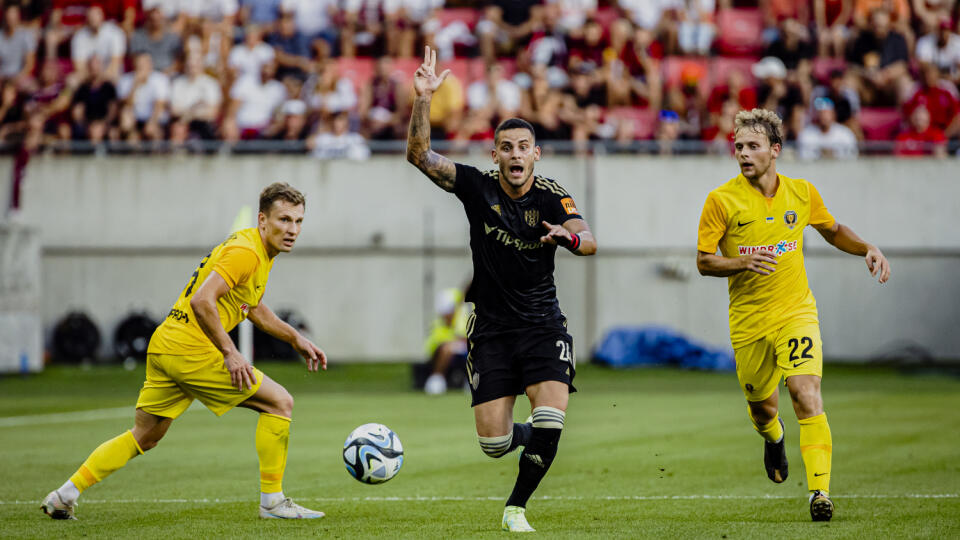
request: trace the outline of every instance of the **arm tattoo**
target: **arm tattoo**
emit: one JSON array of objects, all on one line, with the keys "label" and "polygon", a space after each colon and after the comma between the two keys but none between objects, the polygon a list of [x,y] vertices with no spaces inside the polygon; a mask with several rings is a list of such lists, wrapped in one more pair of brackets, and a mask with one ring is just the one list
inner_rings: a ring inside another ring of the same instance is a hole
[{"label": "arm tattoo", "polygon": [[406,157],[409,162],[413,164],[437,185],[448,192],[453,191],[456,174],[456,167],[453,161],[435,152],[430,149],[430,124],[429,119],[430,99],[418,96],[414,101],[413,109],[408,133]]}]

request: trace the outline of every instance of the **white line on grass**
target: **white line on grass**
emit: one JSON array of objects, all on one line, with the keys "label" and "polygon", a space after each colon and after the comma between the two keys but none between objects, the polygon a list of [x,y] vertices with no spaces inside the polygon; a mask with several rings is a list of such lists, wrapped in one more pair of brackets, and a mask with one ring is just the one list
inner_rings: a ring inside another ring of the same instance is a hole
[{"label": "white line on grass", "polygon": [[[646,496],[638,495],[585,497],[581,496],[535,496],[534,499],[549,501],[641,501],[684,500],[766,500],[797,499],[796,495],[722,495],[694,494],[692,495],[666,495]],[[498,501],[503,500],[502,496],[471,497],[455,496],[429,496],[383,497],[370,496],[366,497],[297,497],[300,501],[333,502],[452,502]],[[175,499],[122,499],[112,500],[82,499],[82,504],[233,504],[250,502],[254,499],[243,499],[199,498],[193,499],[177,498]],[[882,494],[856,494],[836,495],[835,499],[888,499],[901,498],[924,499],[953,499],[960,498],[960,494],[954,493],[932,494],[907,494],[899,493],[894,495]],[[26,505],[37,504],[37,501],[14,501],[0,501],[0,505]]]},{"label": "white line on grass", "polygon": [[[90,410],[50,413],[5,417],[0,417],[0,428],[57,424],[120,418],[128,418],[133,419],[135,412],[134,405],[120,407],[96,409]],[[192,412],[204,408],[197,402],[193,402],[186,412]]]}]

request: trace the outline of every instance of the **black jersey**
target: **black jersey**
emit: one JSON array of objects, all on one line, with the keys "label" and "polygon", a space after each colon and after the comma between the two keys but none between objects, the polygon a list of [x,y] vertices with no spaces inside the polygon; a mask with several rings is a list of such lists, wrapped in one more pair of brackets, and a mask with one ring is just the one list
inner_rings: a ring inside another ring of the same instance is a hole
[{"label": "black jersey", "polygon": [[499,171],[484,171],[457,163],[454,193],[463,203],[470,225],[470,241],[474,270],[473,281],[465,300],[474,302],[480,321],[502,327],[542,325],[563,327],[565,321],[557,299],[553,275],[556,246],[541,243],[540,238],[547,232],[542,223],[561,224],[570,219],[581,218],[572,199],[566,191],[553,180],[536,176],[532,187],[523,197],[513,200],[499,186]]}]

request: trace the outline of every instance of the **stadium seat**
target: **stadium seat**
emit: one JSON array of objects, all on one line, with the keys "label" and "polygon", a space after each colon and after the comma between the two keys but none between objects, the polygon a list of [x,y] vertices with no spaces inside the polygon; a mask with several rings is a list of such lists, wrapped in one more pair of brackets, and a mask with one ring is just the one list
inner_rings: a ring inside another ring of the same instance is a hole
[{"label": "stadium seat", "polygon": [[716,57],[711,60],[709,68],[709,87],[726,84],[729,74],[733,71],[739,71],[744,77],[745,82],[750,85],[757,84],[751,71],[752,65],[759,59],[755,57],[744,57],[740,58],[724,57]]},{"label": "stadium seat", "polygon": [[625,107],[614,107],[606,110],[606,117],[613,117],[632,120],[634,125],[634,138],[638,140],[652,140],[656,133],[658,112],[649,108]]},{"label": "stadium seat", "polygon": [[858,118],[866,140],[871,141],[885,141],[894,140],[900,128],[902,120],[902,116],[899,110],[895,108],[862,108],[859,113]]},{"label": "stadium seat", "polygon": [[763,47],[762,36],[763,26],[762,13],[756,9],[726,9],[718,11],[717,18],[717,40],[716,45],[719,52],[723,55],[755,55],[760,53]]},{"label": "stadium seat", "polygon": [[813,75],[817,80],[823,83],[828,82],[830,72],[834,70],[846,71],[846,60],[827,57],[815,57],[813,61],[812,69]]},{"label": "stadium seat", "polygon": [[682,75],[685,69],[699,73],[699,89],[705,98],[709,93],[711,87],[708,83],[709,67],[708,61],[705,58],[693,57],[669,56],[664,58],[661,64],[661,73],[662,79],[666,88],[673,88],[678,87],[681,83]]},{"label": "stadium seat", "polygon": [[605,7],[597,10],[594,18],[605,30],[609,30],[612,25],[620,16],[616,9],[611,7]]},{"label": "stadium seat", "polygon": [[481,12],[471,8],[445,8],[438,11],[436,16],[442,28],[455,21],[462,21],[473,31],[481,16]]},{"label": "stadium seat", "polygon": [[359,93],[364,86],[373,78],[375,59],[358,57],[359,58],[341,58],[337,60],[337,64],[339,75],[348,79],[353,83],[355,91]]}]

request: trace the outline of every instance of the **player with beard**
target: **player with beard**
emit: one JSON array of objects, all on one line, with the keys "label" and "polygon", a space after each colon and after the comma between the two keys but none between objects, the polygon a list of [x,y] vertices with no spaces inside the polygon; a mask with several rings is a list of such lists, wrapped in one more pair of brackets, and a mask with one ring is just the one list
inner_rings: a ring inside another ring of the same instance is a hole
[{"label": "player with beard", "polygon": [[[466,299],[477,307],[468,324],[468,373],[479,445],[487,455],[498,458],[524,445],[515,486],[505,506],[501,527],[512,532],[534,531],[525,518],[525,505],[555,458],[575,373],[573,342],[557,300],[553,276],[556,247],[560,245],[577,255],[593,255],[597,244],[569,194],[557,182],[534,174],[534,165],[541,155],[532,125],[516,117],[503,121],[496,129],[492,157],[499,170],[485,172],[450,160],[430,150],[430,99],[450,72],[436,73],[436,53],[425,47],[424,61],[414,75],[415,100],[408,134],[407,159],[443,190],[454,193],[464,206],[470,226],[470,241],[474,268],[473,283]],[[513,423],[513,410],[517,394],[527,394],[532,410],[530,423]]]},{"label": "player with beard", "polygon": [[764,439],[764,463],[768,477],[777,484],[786,481],[788,471],[782,423],[778,413],[778,384],[784,377],[800,427],[800,449],[806,472],[812,521],[830,521],[834,508],[828,493],[833,442],[821,399],[822,344],[815,300],[809,288],[802,253],[804,228],[811,224],[830,244],[845,252],[864,257],[869,271],[883,284],[890,278],[890,265],[879,249],[858,237],[849,227],[839,224],[827,210],[816,188],[806,180],[789,178],[776,172],[776,161],[782,146],[780,117],[770,110],[739,111],[735,121],[735,156],[742,173],[708,194],[699,225],[697,267],[703,276],[728,277],[729,298],[729,322],[738,378],[748,404],[748,412],[755,428]]}]

